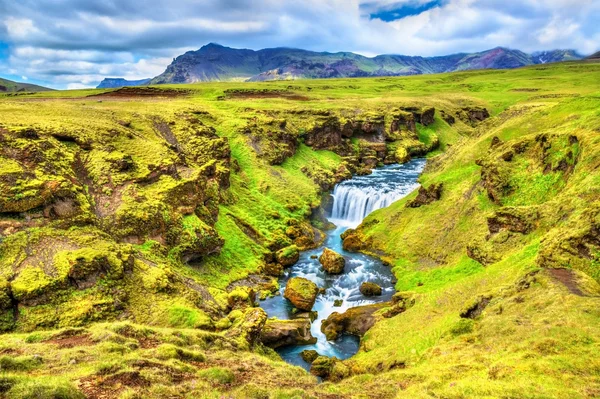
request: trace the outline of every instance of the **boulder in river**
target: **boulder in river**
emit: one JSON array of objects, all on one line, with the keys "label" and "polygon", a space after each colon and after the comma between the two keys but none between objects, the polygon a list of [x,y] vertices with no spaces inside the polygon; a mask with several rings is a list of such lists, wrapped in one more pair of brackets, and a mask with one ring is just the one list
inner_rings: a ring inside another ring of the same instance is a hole
[{"label": "boulder in river", "polygon": [[354,307],[341,314],[337,312],[332,313],[327,319],[322,321],[321,330],[326,336],[327,340],[334,340],[345,333],[359,336],[363,336],[375,323],[379,319],[374,314],[379,310],[390,306],[390,302],[383,302],[383,303]]},{"label": "boulder in river", "polygon": [[315,303],[319,290],[316,284],[309,280],[301,277],[292,277],[287,284],[284,293],[284,297],[290,301],[296,308],[301,310],[310,311]]},{"label": "boulder in river", "polygon": [[344,270],[345,264],[345,260],[343,256],[332,250],[328,248],[325,248],[321,256],[319,257],[319,261],[323,267],[326,272],[330,274],[341,274]]},{"label": "boulder in river", "polygon": [[284,320],[274,319],[268,319],[265,324],[261,332],[260,341],[265,345],[272,348],[276,348],[291,345],[302,345],[313,344],[317,342],[316,338],[311,335],[311,323],[309,319],[305,318],[305,319]]},{"label": "boulder in river", "polygon": [[382,288],[378,285],[376,283],[368,282],[363,282],[360,286],[359,291],[365,296],[378,296],[382,295]]}]

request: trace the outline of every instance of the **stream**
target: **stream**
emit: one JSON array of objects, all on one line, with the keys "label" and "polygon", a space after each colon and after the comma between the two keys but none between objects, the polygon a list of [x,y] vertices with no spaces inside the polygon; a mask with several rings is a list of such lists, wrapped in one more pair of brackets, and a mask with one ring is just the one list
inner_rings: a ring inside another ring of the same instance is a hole
[{"label": "stream", "polygon": [[[357,227],[368,214],[375,210],[385,207],[402,198],[419,186],[417,180],[425,165],[426,159],[415,159],[405,164],[399,165],[390,165],[373,170],[372,174],[365,176],[357,176],[336,185],[332,194],[334,200],[331,213],[327,218],[338,227],[327,232],[327,237],[323,245],[318,248],[302,252],[298,262],[286,270],[280,281],[280,296],[275,296],[262,301],[260,305],[267,312],[268,316],[283,319],[293,319],[292,304],[282,297],[286,283],[292,277],[304,277],[326,289],[325,293],[318,296],[313,310],[318,312],[318,316],[311,326],[312,335],[317,338],[317,343],[312,345],[278,347],[277,351],[283,359],[289,363],[301,366],[308,370],[311,366],[301,358],[300,353],[307,349],[314,349],[321,355],[343,359],[349,358],[358,351],[359,343],[358,337],[345,335],[334,341],[327,341],[324,334],[320,331],[321,322],[334,312],[342,313],[352,307],[391,300],[394,290],[395,280],[390,268],[377,259],[360,253],[351,253],[343,250],[340,236],[346,229]],[[340,275],[329,275],[324,272],[318,260],[310,257],[320,255],[325,247],[332,249],[345,257],[346,261],[344,272]],[[383,288],[381,296],[367,298],[358,291],[362,282],[375,282]],[[343,300],[342,306],[334,307],[334,300]]]}]

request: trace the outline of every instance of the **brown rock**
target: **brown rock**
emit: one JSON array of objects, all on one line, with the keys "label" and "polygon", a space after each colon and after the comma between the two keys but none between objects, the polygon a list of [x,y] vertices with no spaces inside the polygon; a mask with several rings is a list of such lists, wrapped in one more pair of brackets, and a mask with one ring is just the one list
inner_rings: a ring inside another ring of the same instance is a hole
[{"label": "brown rock", "polygon": [[274,348],[291,345],[301,345],[314,344],[318,340],[311,335],[311,324],[309,319],[280,320],[276,319],[268,319],[262,330],[260,340],[265,345]]},{"label": "brown rock", "polygon": [[319,259],[319,261],[323,267],[326,272],[330,274],[341,274],[344,270],[345,264],[345,260],[343,256],[332,250],[326,247]]},{"label": "brown rock", "polygon": [[361,293],[365,296],[380,296],[382,293],[382,288],[378,285],[374,283],[370,282],[363,282],[360,287],[359,289]]},{"label": "brown rock", "polygon": [[312,363],[310,373],[316,376],[321,377],[325,380],[336,382],[350,375],[350,371],[348,367],[341,361],[335,357],[329,358],[325,356],[318,356]]},{"label": "brown rock", "polygon": [[300,277],[294,277],[289,280],[284,291],[284,297],[289,300],[297,309],[310,311],[315,303],[319,290],[316,284],[307,279]]},{"label": "brown rock", "polygon": [[440,199],[442,194],[443,187],[443,183],[436,183],[438,184],[433,184],[428,188],[421,186],[419,189],[417,197],[411,201],[407,202],[406,207],[411,208],[416,208],[425,205],[429,204]]},{"label": "brown rock", "polygon": [[341,314],[337,312],[332,313],[327,319],[322,321],[321,330],[326,336],[328,340],[335,340],[342,334],[346,333],[359,336],[363,336],[375,323],[379,318],[374,315],[374,313],[386,307],[390,306],[389,302],[363,306],[354,307]]}]

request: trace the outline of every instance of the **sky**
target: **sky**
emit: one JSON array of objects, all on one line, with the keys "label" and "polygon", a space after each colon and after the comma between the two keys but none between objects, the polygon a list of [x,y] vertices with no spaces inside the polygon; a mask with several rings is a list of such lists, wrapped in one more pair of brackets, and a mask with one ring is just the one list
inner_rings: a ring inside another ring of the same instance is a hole
[{"label": "sky", "polygon": [[600,0],[143,0],[0,0],[0,77],[63,89],[94,87],[105,77],[123,77],[129,79],[149,78],[161,74],[174,57],[212,42],[231,47],[257,49],[272,47],[292,47],[318,51],[350,51],[369,56],[380,54],[398,54],[428,56],[480,51],[502,46],[529,52],[557,49],[574,49],[585,55],[600,50]]}]

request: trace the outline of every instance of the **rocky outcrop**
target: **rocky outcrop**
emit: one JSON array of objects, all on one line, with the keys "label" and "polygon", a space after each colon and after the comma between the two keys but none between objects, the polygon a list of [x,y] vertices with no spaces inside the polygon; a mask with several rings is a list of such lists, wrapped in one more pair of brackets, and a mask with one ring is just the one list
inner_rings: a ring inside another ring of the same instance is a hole
[{"label": "rocky outcrop", "polygon": [[523,234],[527,234],[535,228],[535,223],[539,217],[537,209],[533,207],[506,207],[496,210],[494,216],[487,218],[489,234],[496,234],[503,231],[517,232]]},{"label": "rocky outcrop", "polygon": [[440,199],[442,195],[443,183],[436,183],[438,184],[433,184],[426,188],[422,186],[419,189],[418,194],[416,198],[406,203],[406,207],[411,208],[417,208],[431,203]]},{"label": "rocky outcrop", "polygon": [[260,339],[262,330],[267,320],[267,313],[261,308],[251,308],[246,310],[242,317],[240,317],[232,327],[227,331],[226,336],[230,338],[236,339],[239,344],[240,348],[247,349],[255,347],[254,346]]},{"label": "rocky outcrop", "polygon": [[291,345],[303,345],[314,344],[318,340],[311,335],[311,324],[309,319],[280,320],[276,319],[268,319],[261,332],[260,341],[265,345],[272,348],[276,348]]},{"label": "rocky outcrop", "polygon": [[435,120],[435,108],[431,107],[416,108],[414,107],[409,107],[407,108],[402,108],[404,111],[409,112],[413,115],[416,122],[426,126],[433,124]]},{"label": "rocky outcrop", "polygon": [[345,260],[343,256],[332,250],[328,248],[325,248],[322,254],[319,258],[319,261],[323,267],[326,272],[330,274],[339,274],[343,273],[345,265]]},{"label": "rocky outcrop", "polygon": [[378,296],[382,295],[382,289],[378,284],[370,282],[364,282],[360,285],[359,289],[360,293],[365,296],[369,297],[374,296]]},{"label": "rocky outcrop", "polygon": [[487,119],[490,117],[489,111],[485,108],[481,107],[464,107],[457,113],[457,117],[462,121],[467,124],[474,126],[478,123]]},{"label": "rocky outcrop", "polygon": [[316,300],[319,290],[315,283],[307,279],[300,277],[292,277],[287,284],[284,293],[284,297],[290,301],[297,309],[309,311],[311,310]]}]

